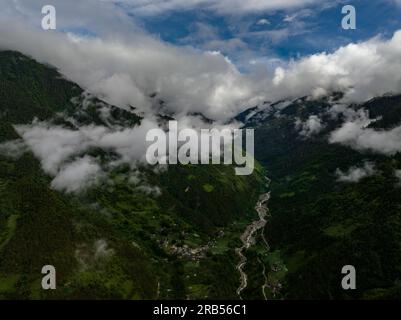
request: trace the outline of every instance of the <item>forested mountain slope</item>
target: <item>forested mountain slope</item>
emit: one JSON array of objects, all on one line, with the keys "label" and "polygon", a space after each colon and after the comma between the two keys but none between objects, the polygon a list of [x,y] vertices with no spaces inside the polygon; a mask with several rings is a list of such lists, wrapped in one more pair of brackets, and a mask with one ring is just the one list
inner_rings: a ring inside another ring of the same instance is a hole
[{"label": "forested mountain slope", "polygon": [[[130,110],[118,108],[86,94],[79,86],[66,80],[53,68],[39,63],[19,53],[6,51],[0,53],[0,211],[0,297],[8,299],[77,298],[159,299],[174,298],[237,298],[236,291],[239,284],[239,274],[235,268],[237,261],[234,248],[240,245],[239,237],[246,225],[255,218],[254,206],[262,190],[264,182],[261,167],[250,177],[237,177],[232,166],[175,166],[159,171],[143,166],[132,167],[126,164],[114,165],[117,155],[111,150],[92,147],[82,151],[82,159],[96,159],[107,171],[91,187],[79,192],[65,192],[54,187],[54,178],[43,169],[43,164],[24,143],[16,128],[21,125],[39,124],[39,130],[55,129],[73,136],[82,128],[100,128],[104,130],[133,128],[143,120],[134,113],[134,106]],[[54,265],[57,271],[57,290],[44,291],[41,287],[41,270],[44,265]]]},{"label": "forested mountain slope", "polygon": [[[251,177],[238,177],[231,166],[171,166],[167,169],[138,165],[134,167],[120,160],[115,150],[92,145],[79,151],[79,159],[95,159],[104,172],[91,186],[78,192],[74,188],[59,190],[47,162],[37,157],[29,142],[35,132],[23,130],[35,128],[48,134],[75,135],[102,131],[116,133],[133,130],[146,120],[136,114],[135,106],[122,109],[87,94],[77,85],[65,79],[53,68],[39,63],[19,53],[6,51],[0,54],[0,298],[95,298],[138,299],[199,298],[236,299],[240,281],[236,249],[242,245],[240,237],[257,216],[254,207],[261,193],[266,192],[264,174],[272,180],[267,227],[256,233],[256,244],[245,254],[248,259],[244,269],[248,276],[247,286],[240,295],[246,299],[282,298],[289,299],[401,298],[401,96],[391,94],[359,104],[343,104],[341,92],[315,99],[308,97],[255,107],[236,117],[255,132],[256,159],[260,163]],[[57,291],[41,290],[41,268],[49,263],[57,269]],[[346,265],[354,265],[357,272],[357,289],[344,291],[341,286],[341,268]]]},{"label": "forested mountain slope", "polygon": [[[270,203],[271,219],[268,224],[267,237],[272,248],[284,262],[287,271],[281,278],[283,287],[282,294],[283,298],[322,298],[326,299],[371,298],[401,298],[401,188],[400,181],[401,155],[399,151],[401,112],[401,96],[391,95],[379,97],[360,105],[342,105],[339,101],[342,95],[337,93],[328,98],[314,99],[304,98],[289,102],[277,104],[253,114],[248,120],[248,126],[256,128],[256,158],[268,169],[272,184],[272,198]],[[346,265],[354,265],[357,273],[357,289],[345,291],[341,286],[341,268]]]}]

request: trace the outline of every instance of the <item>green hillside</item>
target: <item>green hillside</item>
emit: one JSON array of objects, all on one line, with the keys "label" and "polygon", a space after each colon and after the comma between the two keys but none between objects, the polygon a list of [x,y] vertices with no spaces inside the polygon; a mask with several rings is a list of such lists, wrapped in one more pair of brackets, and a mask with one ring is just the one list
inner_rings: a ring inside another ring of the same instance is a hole
[{"label": "green hillside", "polygon": [[[166,171],[144,166],[133,168],[126,164],[108,166],[107,177],[81,193],[62,193],[51,187],[52,178],[43,171],[41,162],[26,148],[13,155],[0,153],[0,298],[5,299],[174,299],[238,299],[237,289],[240,285],[240,275],[236,268],[240,260],[236,251],[242,244],[240,238],[248,226],[259,217],[254,208],[261,194],[266,192],[265,174],[272,180],[267,227],[256,233],[256,243],[245,254],[248,260],[244,270],[248,276],[247,286],[240,295],[245,299],[375,299],[401,298],[401,184],[394,171],[401,169],[401,154],[383,155],[329,142],[329,134],[348,121],[344,115],[334,116],[329,112],[342,96],[339,92],[328,98],[314,99],[302,98],[285,105],[278,103],[260,113],[256,107],[237,116],[254,129],[257,166],[254,175],[247,177],[236,176],[232,166],[170,166]],[[133,128],[144,120],[135,113],[135,105],[125,109],[110,105],[86,93],[77,85],[65,79],[54,68],[38,63],[18,52],[0,52],[0,143],[10,142],[19,151],[22,141],[14,126],[45,120],[49,125],[76,130],[81,126]],[[355,113],[364,110],[378,120],[367,125],[374,130],[389,130],[401,124],[401,96],[389,95],[376,98],[363,104],[346,106]],[[345,173],[349,168],[374,163],[375,173],[352,183],[338,181],[338,169]],[[55,265],[57,272],[57,291],[41,290],[41,267],[48,264]],[[355,265],[357,272],[357,290],[346,291],[341,288],[341,270],[344,265]],[[296,123],[305,123],[311,116],[318,116],[326,125],[317,133],[307,137],[301,135]],[[105,167],[118,157],[113,151],[93,147],[82,153],[96,158]],[[138,188],[137,177],[145,184]]]},{"label": "green hillside", "polygon": [[[280,117],[272,115],[256,124],[256,158],[269,169],[269,174],[272,179],[272,198],[270,205],[272,217],[268,225],[267,236],[273,251],[279,253],[288,271],[281,280],[283,286],[282,297],[290,299],[300,299],[401,298],[401,187],[393,172],[401,167],[401,155],[387,156],[378,155],[371,152],[359,152],[345,146],[328,143],[328,134],[343,123],[343,119],[332,119],[324,113],[332,105],[325,99],[311,101],[307,99],[301,99],[294,102],[282,111]],[[355,105],[349,108],[369,110],[371,118],[382,117],[379,121],[372,123],[370,126],[379,130],[395,127],[401,123],[401,96],[388,96],[374,99],[362,105]],[[377,174],[365,178],[356,183],[345,183],[337,181],[336,168],[344,171],[353,166],[360,165],[364,161],[375,163]],[[300,136],[294,125],[296,117],[304,121],[311,115],[320,114],[327,126],[318,134],[306,139]],[[341,288],[341,268],[346,265],[354,265],[357,271],[357,290],[346,291]]]},{"label": "green hillside", "polygon": [[[175,166],[160,174],[144,166],[138,170],[150,186],[157,187],[162,193],[157,196],[142,191],[128,182],[134,171],[128,166],[122,165],[109,170],[107,179],[80,194],[65,194],[52,189],[50,185],[52,178],[44,173],[39,162],[30,151],[16,157],[0,154],[0,299],[53,299],[57,298],[78,299],[105,299],[238,298],[235,291],[239,285],[239,275],[235,267],[239,260],[234,249],[240,245],[239,237],[248,223],[255,219],[256,213],[253,208],[263,187],[263,171],[259,167],[251,177],[236,177],[232,166]],[[0,142],[15,141],[20,138],[13,125],[31,123],[34,119],[74,129],[75,125],[95,124],[105,126],[118,125],[124,127],[135,127],[142,119],[133,113],[134,108],[128,111],[109,105],[93,97],[87,97],[79,86],[64,79],[55,69],[38,63],[16,52],[0,52]],[[49,264],[55,266],[57,271],[57,290],[45,291],[41,289],[41,267]],[[95,149],[87,151],[105,161],[112,159],[114,154]],[[102,107],[110,110],[106,120],[102,113]]]}]

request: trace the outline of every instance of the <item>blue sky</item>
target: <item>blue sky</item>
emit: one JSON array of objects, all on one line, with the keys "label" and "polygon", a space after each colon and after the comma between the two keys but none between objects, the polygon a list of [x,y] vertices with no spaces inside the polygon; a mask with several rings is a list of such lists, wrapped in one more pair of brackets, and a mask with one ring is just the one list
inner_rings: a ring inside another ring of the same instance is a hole
[{"label": "blue sky", "polygon": [[[331,52],[351,42],[363,41],[378,35],[386,39],[390,38],[396,30],[401,29],[401,0],[83,0],[48,0],[48,4],[54,4],[57,9],[60,31],[69,32],[87,36],[96,36],[98,31],[94,26],[118,33],[136,33],[137,24],[155,37],[177,46],[189,46],[204,51],[219,51],[233,61],[240,70],[245,71],[261,63],[272,69],[284,61],[320,52]],[[13,0],[0,0],[0,5],[5,16],[17,15],[24,20],[32,19],[37,25],[40,21],[37,16],[43,3],[41,0]],[[341,10],[346,3],[356,7],[357,19],[357,30],[342,30],[341,25],[342,15]],[[132,26],[124,23],[126,17],[132,22]]]},{"label": "blue sky", "polygon": [[[248,63],[254,61],[260,61],[274,64],[275,59],[281,59],[285,60],[324,51],[331,52],[339,47],[348,43],[362,41],[378,35],[387,38],[391,37],[395,30],[401,29],[401,7],[396,0],[362,0],[346,1],[340,0],[327,3],[321,3],[283,10],[236,13],[222,13],[214,10],[197,8],[177,9],[150,15],[137,15],[134,10],[130,12],[147,31],[167,42],[182,46],[189,45],[195,48],[220,51],[225,54],[238,65],[246,68]],[[341,25],[342,16],[341,9],[346,4],[351,4],[356,8],[357,16],[357,30],[342,30]]]}]

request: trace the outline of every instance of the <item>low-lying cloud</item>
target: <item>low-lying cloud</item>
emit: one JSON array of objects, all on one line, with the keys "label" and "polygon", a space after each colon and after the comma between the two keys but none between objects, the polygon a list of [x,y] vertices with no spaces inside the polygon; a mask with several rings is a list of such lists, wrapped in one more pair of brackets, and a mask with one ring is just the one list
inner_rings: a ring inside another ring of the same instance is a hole
[{"label": "low-lying cloud", "polygon": [[64,191],[68,193],[77,193],[96,184],[101,175],[102,170],[98,163],[90,157],[86,156],[71,163],[67,164],[63,167],[61,169],[51,183],[51,187],[55,189],[60,191]]},{"label": "low-lying cloud", "polygon": [[378,172],[376,172],[374,164],[373,164],[369,162],[365,162],[365,164],[361,167],[355,167],[357,166],[352,167],[346,172],[344,172],[339,169],[337,169],[336,174],[338,178],[337,180],[341,182],[352,183],[356,183],[365,178],[368,177],[375,175]]},{"label": "low-lying cloud", "polygon": [[54,126],[44,122],[35,122],[29,125],[21,125],[14,127],[21,136],[37,158],[40,159],[43,168],[46,173],[53,175],[57,174],[66,161],[78,156],[90,148],[100,148],[117,153],[120,157],[120,161],[133,164],[140,161],[144,162],[147,145],[145,138],[148,131],[158,127],[156,123],[148,120],[143,120],[140,126],[132,128],[118,128],[112,129],[107,127],[91,125],[87,126],[83,126],[74,130],[65,128],[60,126]]},{"label": "low-lying cloud", "polygon": [[325,127],[325,125],[321,119],[316,115],[311,115],[307,120],[303,122],[302,120],[298,119],[296,120],[295,125],[296,130],[299,130],[299,134],[302,136],[309,138],[321,132]]},{"label": "low-lying cloud", "polygon": [[[44,171],[54,178],[50,185],[55,189],[71,193],[78,193],[100,181],[104,177],[104,172],[122,164],[127,164],[134,168],[139,164],[145,163],[145,156],[147,148],[146,135],[148,131],[158,127],[157,123],[145,119],[139,126],[132,128],[111,128],[93,125],[85,126],[74,129],[69,129],[59,126],[55,126],[45,122],[33,122],[32,124],[15,126],[16,131],[20,134],[24,142],[40,161]],[[118,156],[106,164],[106,168],[102,167],[96,159],[85,154],[92,148],[99,148],[107,152],[112,152]],[[3,145],[8,151],[12,151],[8,145]],[[156,190],[153,194],[157,194]]]},{"label": "low-lying cloud", "polygon": [[370,118],[366,112],[359,112],[358,117],[344,122],[342,126],[331,133],[329,140],[330,143],[337,143],[348,146],[359,151],[369,151],[386,155],[393,155],[401,151],[401,126],[388,130],[380,130],[368,127],[375,120]]}]

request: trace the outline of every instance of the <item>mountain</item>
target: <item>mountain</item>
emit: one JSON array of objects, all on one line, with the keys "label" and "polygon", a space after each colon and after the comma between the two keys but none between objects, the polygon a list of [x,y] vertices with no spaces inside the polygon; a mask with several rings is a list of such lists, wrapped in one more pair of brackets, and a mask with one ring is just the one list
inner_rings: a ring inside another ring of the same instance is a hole
[{"label": "mountain", "polygon": [[[121,130],[138,126],[144,120],[136,114],[134,108],[122,109],[88,95],[77,85],[67,80],[53,68],[39,63],[17,52],[3,51],[0,55],[0,176],[0,297],[4,299],[133,299],[239,298],[236,293],[241,278],[236,268],[238,259],[235,248],[241,246],[240,236],[257,215],[253,208],[264,189],[264,173],[260,165],[250,177],[235,176],[233,166],[172,166],[162,171],[140,165],[135,167],[116,161],[118,155],[112,150],[92,146],[80,153],[81,159],[95,159],[105,171],[97,183],[80,192],[65,192],[55,187],[53,177],[46,169],[46,162],[25,146],[18,126],[37,124],[44,131],[56,128],[64,140],[68,134],[74,136],[82,129]],[[41,289],[42,269],[46,265],[54,265],[57,273],[57,290],[46,291]],[[39,141],[38,148],[43,151],[46,142],[57,144],[56,136],[48,141]]]},{"label": "mountain", "polygon": [[[341,93],[336,93],[331,96],[318,99],[303,98],[276,105],[265,107],[247,120],[247,126],[255,128],[255,156],[262,165],[269,170],[269,176],[272,180],[270,208],[271,215],[266,233],[272,252],[276,254],[281,270],[276,277],[282,288],[280,297],[288,299],[376,299],[401,297],[401,254],[401,186],[398,171],[401,167],[401,156],[398,144],[401,138],[399,128],[401,121],[401,95],[389,95],[375,98],[363,104],[341,105]],[[342,275],[341,270],[344,265],[354,265],[357,273],[357,290],[343,290],[341,286]],[[274,260],[270,265],[270,271],[277,269]],[[346,177],[349,169],[353,174]],[[339,139],[340,133],[346,137]],[[375,119],[366,122],[366,118]]]},{"label": "mountain", "polygon": [[[102,132],[119,133],[134,129],[147,120],[136,113],[135,106],[124,108],[113,106],[84,92],[79,86],[67,80],[53,68],[39,63],[19,53],[6,51],[0,53],[0,297],[4,299],[85,299],[239,299],[378,299],[401,298],[401,95],[390,94],[359,104],[343,103],[343,93],[336,92],[321,98],[304,97],[287,101],[271,102],[246,110],[234,119],[255,130],[255,156],[258,167],[250,177],[236,177],[232,166],[170,166],[167,170],[140,165],[133,167],[121,160],[117,150],[93,145],[78,149],[80,159],[94,159],[103,172],[97,181],[78,193],[58,188],[48,160],[36,156],[46,151],[46,143],[55,144],[60,141],[70,148],[69,136]],[[45,291],[41,289],[41,268],[49,263],[57,269],[57,290]],[[342,290],[342,267],[353,265],[357,272],[356,290]],[[163,113],[163,103],[154,93],[155,107],[159,112],[161,121],[172,119],[173,115]],[[43,141],[37,139],[34,145],[26,145],[34,135],[32,128],[48,134]],[[245,242],[253,244],[248,250],[239,251]],[[212,121],[201,114],[193,114],[206,122]],[[266,174],[271,181],[267,189],[265,178]],[[60,154],[50,154],[52,161]]]}]

